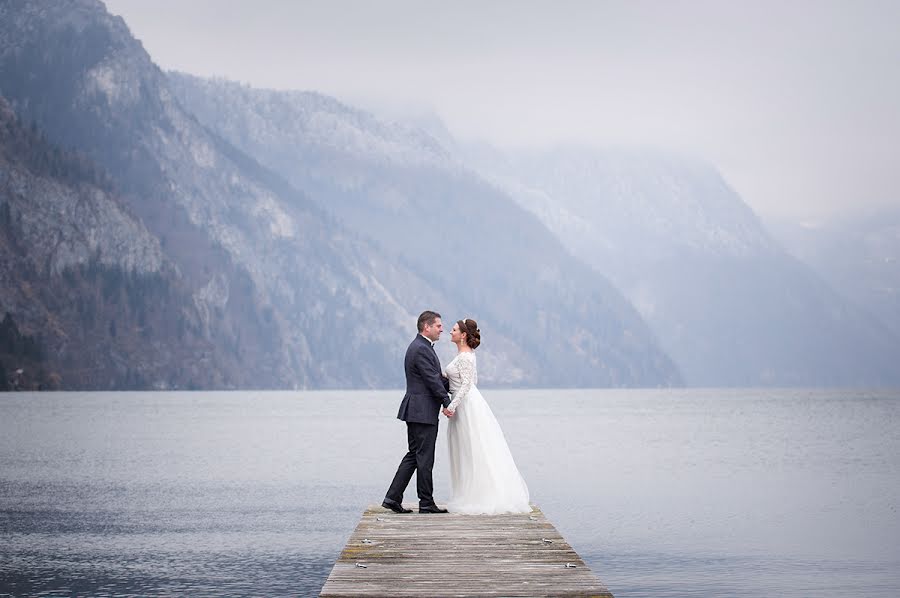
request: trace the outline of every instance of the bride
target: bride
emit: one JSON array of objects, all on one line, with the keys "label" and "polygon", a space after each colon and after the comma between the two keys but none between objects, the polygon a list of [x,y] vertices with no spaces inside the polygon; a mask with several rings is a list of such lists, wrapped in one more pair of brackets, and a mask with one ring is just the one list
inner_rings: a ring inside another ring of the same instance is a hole
[{"label": "bride", "polygon": [[458,354],[447,366],[444,374],[449,380],[452,402],[443,412],[449,417],[448,432],[452,498],[448,505],[450,512],[478,514],[518,513],[531,511],[528,488],[516,466],[501,429],[489,406],[477,388],[476,358],[474,351],[480,344],[480,332],[474,319],[457,321],[451,332],[451,341],[457,345]]}]

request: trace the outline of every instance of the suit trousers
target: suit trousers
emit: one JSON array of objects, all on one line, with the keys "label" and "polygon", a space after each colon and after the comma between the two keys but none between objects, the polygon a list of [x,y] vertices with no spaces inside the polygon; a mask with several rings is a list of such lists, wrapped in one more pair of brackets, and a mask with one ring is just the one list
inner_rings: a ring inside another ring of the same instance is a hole
[{"label": "suit trousers", "polygon": [[435,458],[435,448],[438,431],[438,425],[407,422],[408,451],[402,459],[386,495],[387,498],[402,505],[403,495],[411,479],[413,472],[417,472],[417,491],[420,507],[434,505],[432,472]]}]

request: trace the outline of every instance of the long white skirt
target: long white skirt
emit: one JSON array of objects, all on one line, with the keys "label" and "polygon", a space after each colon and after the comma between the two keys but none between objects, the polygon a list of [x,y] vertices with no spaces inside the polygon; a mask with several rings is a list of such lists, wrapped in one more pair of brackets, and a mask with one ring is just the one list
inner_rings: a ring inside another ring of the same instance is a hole
[{"label": "long white skirt", "polygon": [[474,384],[448,423],[448,442],[452,498],[447,506],[450,512],[476,514],[490,514],[531,512],[528,488],[516,466],[503,433],[489,406]]}]

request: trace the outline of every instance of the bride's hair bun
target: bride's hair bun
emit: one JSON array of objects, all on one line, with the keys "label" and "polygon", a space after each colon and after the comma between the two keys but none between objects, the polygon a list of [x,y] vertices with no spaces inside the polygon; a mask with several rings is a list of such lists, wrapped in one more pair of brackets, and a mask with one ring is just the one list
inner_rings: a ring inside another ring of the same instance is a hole
[{"label": "bride's hair bun", "polygon": [[458,323],[460,331],[466,333],[466,344],[473,349],[477,348],[481,343],[481,338],[480,331],[475,320],[471,319],[466,319],[464,320],[459,320]]}]

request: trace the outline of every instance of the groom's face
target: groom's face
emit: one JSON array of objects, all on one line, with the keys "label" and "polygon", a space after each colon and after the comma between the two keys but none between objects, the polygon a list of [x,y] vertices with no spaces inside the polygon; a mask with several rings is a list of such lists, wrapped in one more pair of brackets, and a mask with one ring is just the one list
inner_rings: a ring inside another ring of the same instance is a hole
[{"label": "groom's face", "polygon": [[434,342],[438,341],[440,336],[442,332],[442,323],[440,318],[436,318],[430,326],[426,324],[422,334]]}]

